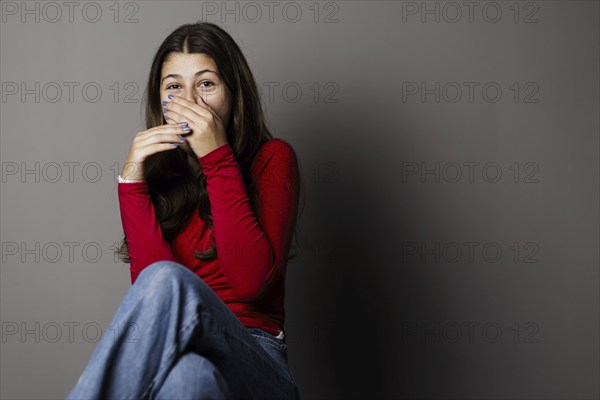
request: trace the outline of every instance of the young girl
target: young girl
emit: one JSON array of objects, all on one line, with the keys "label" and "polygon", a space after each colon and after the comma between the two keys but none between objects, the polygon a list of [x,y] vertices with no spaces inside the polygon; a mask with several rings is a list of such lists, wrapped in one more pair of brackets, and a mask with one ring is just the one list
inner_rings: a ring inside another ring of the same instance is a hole
[{"label": "young girl", "polygon": [[146,129],[135,136],[118,182],[118,192],[124,236],[119,253],[130,266],[132,285],[68,399],[300,399],[294,378],[287,365],[287,345],[283,330],[286,265],[291,241],[296,225],[300,187],[299,165],[294,150],[287,142],[272,137],[266,126],[255,80],[238,45],[223,29],[209,22],[182,25],[166,38],[154,57],[145,94]]}]

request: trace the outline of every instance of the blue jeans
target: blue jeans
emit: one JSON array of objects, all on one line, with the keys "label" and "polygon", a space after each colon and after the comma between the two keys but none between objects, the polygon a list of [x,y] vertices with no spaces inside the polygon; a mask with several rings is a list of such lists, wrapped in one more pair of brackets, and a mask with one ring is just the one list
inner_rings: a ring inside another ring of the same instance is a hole
[{"label": "blue jeans", "polygon": [[120,305],[109,327],[96,347],[88,364],[66,399],[289,399],[298,400],[300,396],[293,376],[287,365],[287,344],[270,333],[256,327],[245,327],[227,306],[203,280],[187,267],[172,261],[161,261],[152,264],[142,271]]}]

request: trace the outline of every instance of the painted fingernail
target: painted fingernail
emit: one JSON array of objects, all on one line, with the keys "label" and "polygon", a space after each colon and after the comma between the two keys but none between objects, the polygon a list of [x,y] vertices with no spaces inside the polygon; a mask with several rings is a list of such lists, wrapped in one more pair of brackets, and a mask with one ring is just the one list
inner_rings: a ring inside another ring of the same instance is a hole
[{"label": "painted fingernail", "polygon": [[164,108],[163,109],[163,113],[166,113],[168,110]]},{"label": "painted fingernail", "polygon": [[161,103],[164,107],[165,106],[169,103],[166,101],[161,101]]},{"label": "painted fingernail", "polygon": [[178,143],[171,143],[173,147],[177,147],[181,144]]},{"label": "painted fingernail", "polygon": [[180,140],[183,140],[184,141],[188,139],[180,135],[179,136]]},{"label": "painted fingernail", "polygon": [[170,94],[167,96],[167,97],[172,100],[173,98],[174,100],[174,96]]},{"label": "painted fingernail", "polygon": [[190,127],[189,126],[185,126],[181,129],[186,132],[190,130]]},{"label": "painted fingernail", "polygon": [[188,124],[188,122],[181,122],[179,123],[178,124],[178,125],[183,126],[187,126]]}]

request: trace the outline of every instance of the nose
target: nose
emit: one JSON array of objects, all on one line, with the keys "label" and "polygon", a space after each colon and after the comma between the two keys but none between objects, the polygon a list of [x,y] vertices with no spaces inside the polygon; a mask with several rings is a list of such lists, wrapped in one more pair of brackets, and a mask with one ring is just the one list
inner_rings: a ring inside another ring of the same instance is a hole
[{"label": "nose", "polygon": [[191,102],[196,102],[196,98],[198,95],[199,94],[195,93],[194,89],[186,89],[183,94],[183,97],[187,100]]}]

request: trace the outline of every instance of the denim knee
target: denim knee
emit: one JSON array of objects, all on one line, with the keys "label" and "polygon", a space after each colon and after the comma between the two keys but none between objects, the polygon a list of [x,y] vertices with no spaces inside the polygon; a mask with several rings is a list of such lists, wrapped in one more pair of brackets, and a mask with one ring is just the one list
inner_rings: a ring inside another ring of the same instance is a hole
[{"label": "denim knee", "polygon": [[164,276],[160,279],[162,279],[166,276],[177,279],[183,278],[191,272],[188,268],[176,262],[168,260],[162,261],[157,261],[149,265],[141,271],[137,279],[147,283],[146,281],[150,281],[156,279],[157,276]]}]

